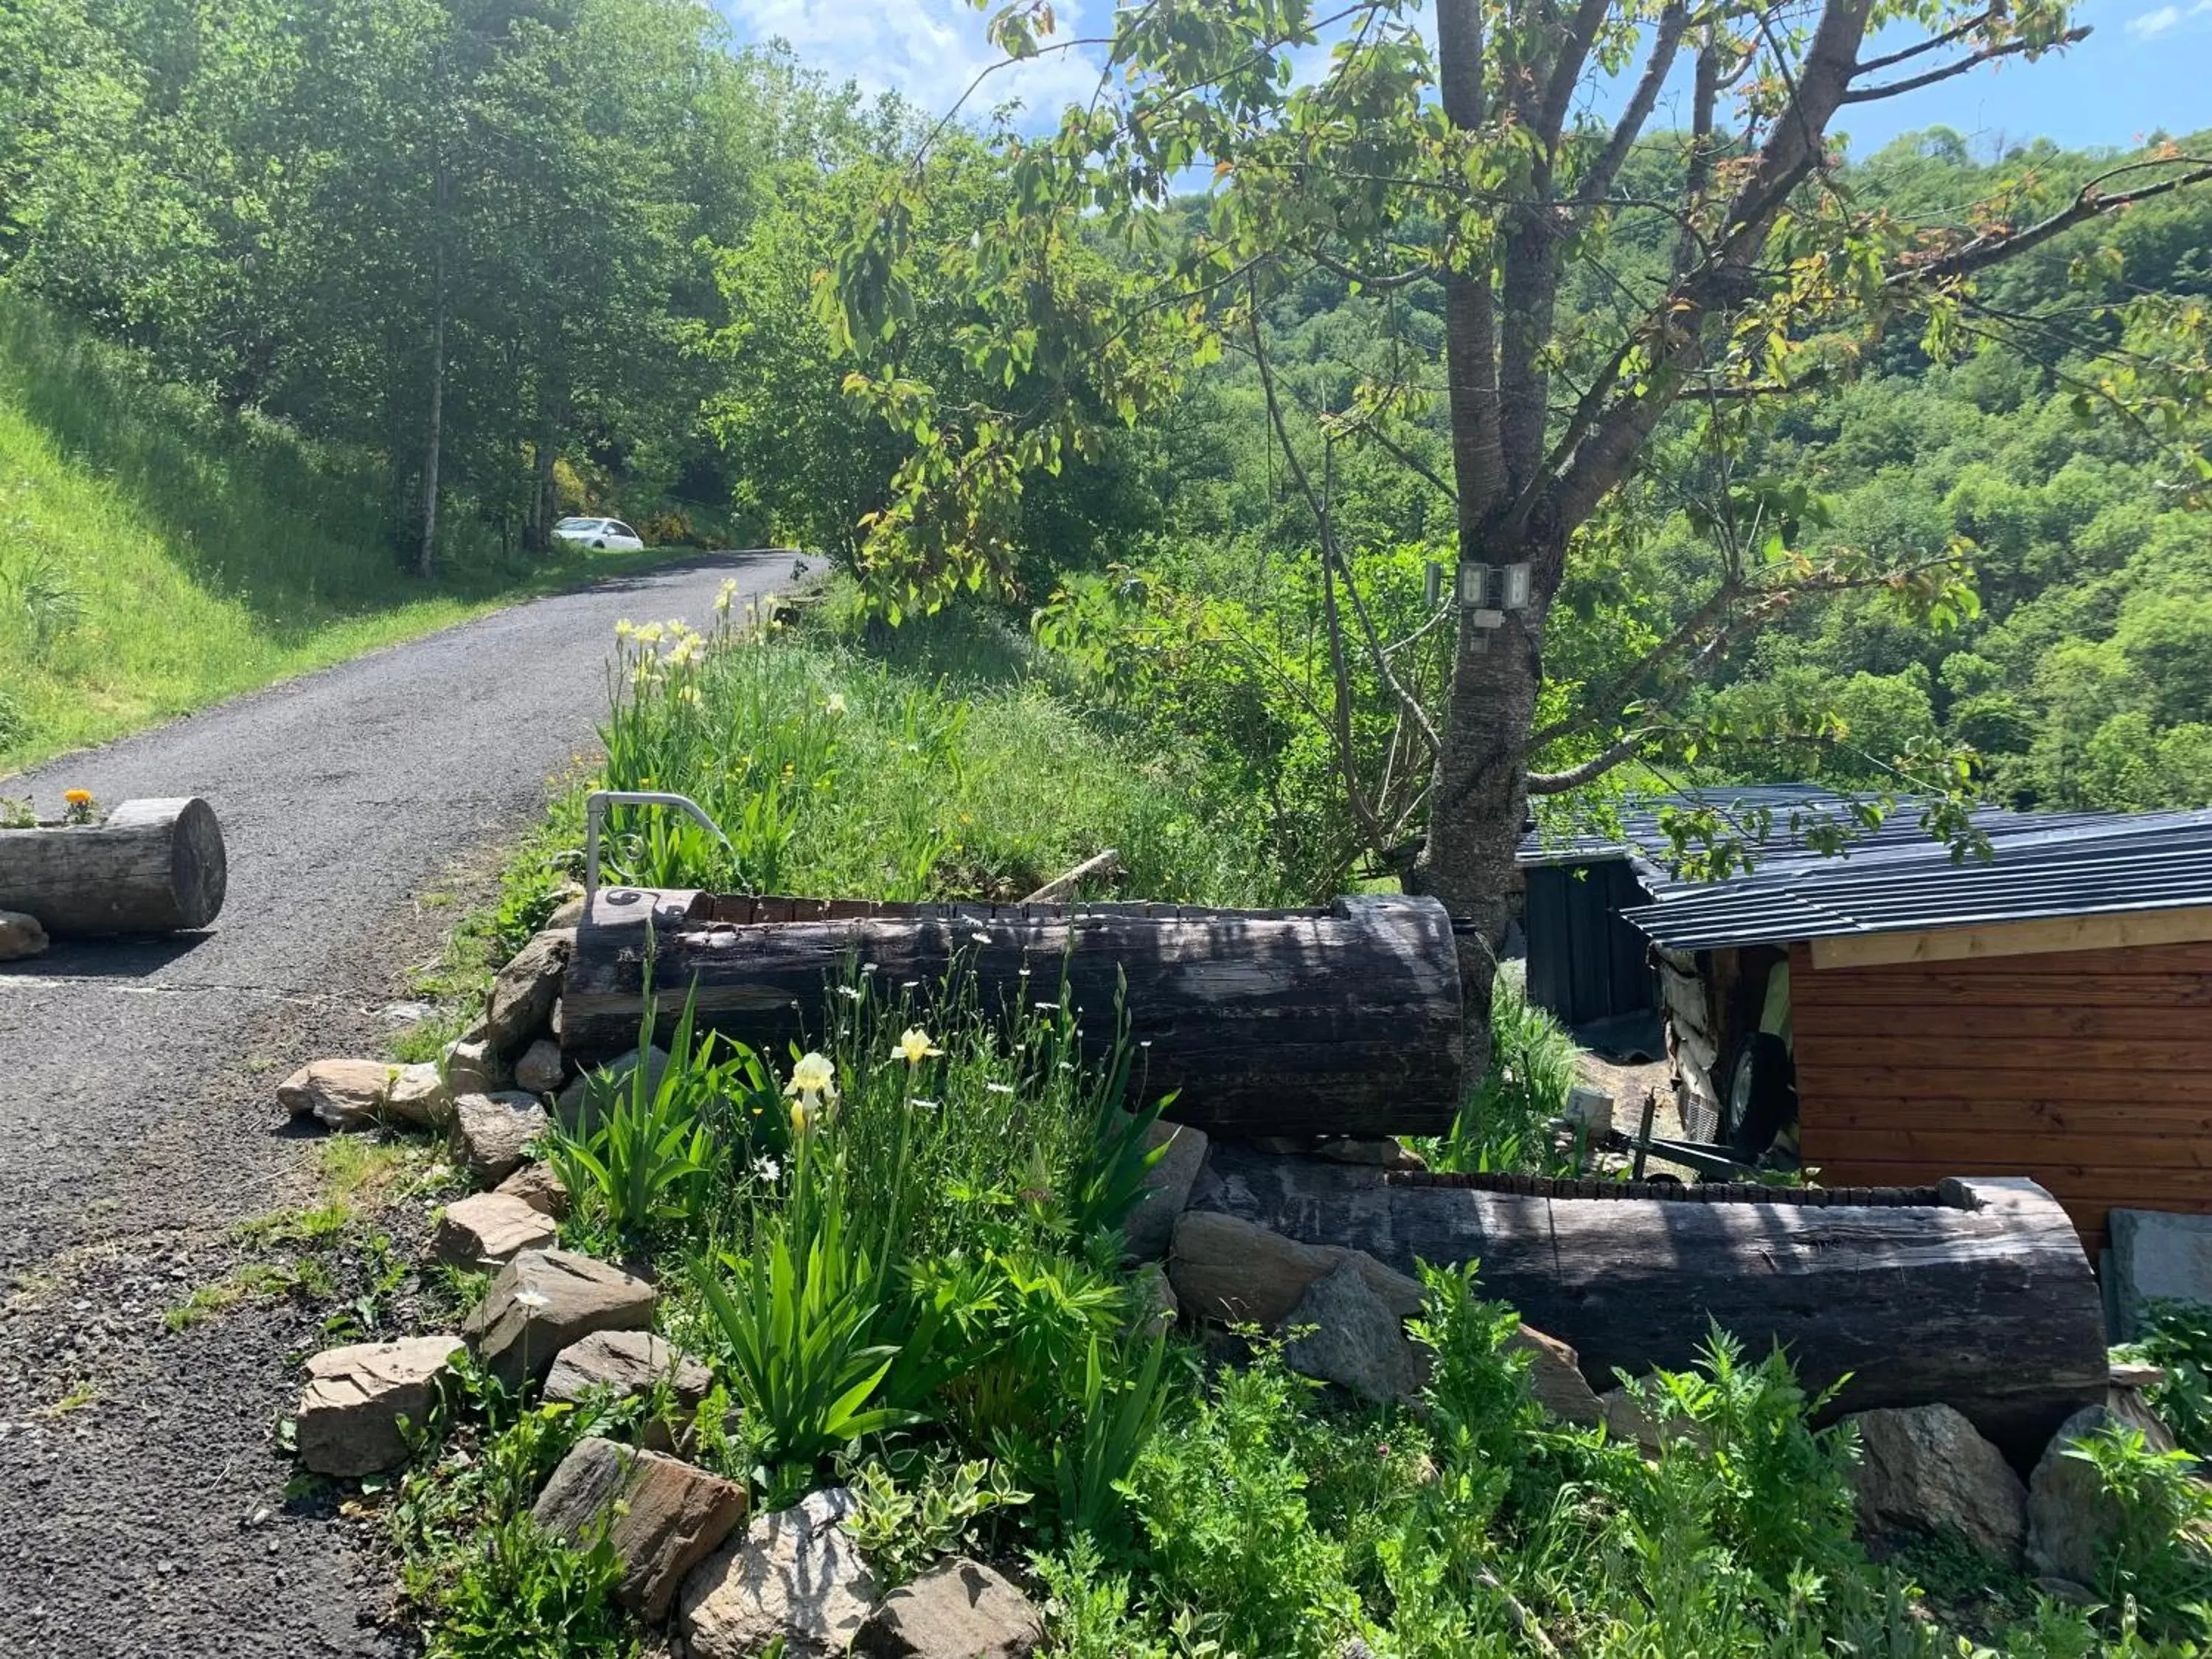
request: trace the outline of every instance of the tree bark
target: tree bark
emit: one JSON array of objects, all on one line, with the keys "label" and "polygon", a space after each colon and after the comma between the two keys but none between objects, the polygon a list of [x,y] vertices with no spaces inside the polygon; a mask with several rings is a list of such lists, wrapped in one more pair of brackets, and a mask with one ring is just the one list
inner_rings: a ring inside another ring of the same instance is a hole
[{"label": "tree bark", "polygon": [[445,215],[447,198],[447,177],[441,159],[437,167],[434,210],[436,216],[430,390],[423,483],[422,533],[417,564],[418,574],[426,580],[434,576],[438,506],[442,440],[442,410],[448,303]]},{"label": "tree bark", "polygon": [[1110,1052],[1119,999],[1128,1020],[1136,1085],[1148,1098],[1179,1090],[1165,1115],[1208,1130],[1271,1134],[1439,1133],[1449,1128],[1462,1097],[1461,991],[1449,921],[1435,902],[1392,896],[1345,898],[1328,911],[1226,912],[1161,905],[921,905],[661,894],[606,888],[597,895],[568,961],[561,1000],[563,1052],[586,1062],[634,1049],[640,1036],[649,928],[659,1026],[672,1028],[690,994],[697,1029],[716,1030],[771,1058],[820,1039],[825,1000],[865,962],[879,987],[914,982],[926,1000],[955,969],[971,974],[985,1010],[1066,1000],[1076,1012],[1089,1054]]},{"label": "tree bark", "polygon": [[1716,1324],[1743,1342],[1750,1363],[1783,1346],[1809,1391],[1844,1383],[1827,1415],[1877,1407],[1950,1403],[2012,1455],[2033,1461],[2056,1425],[2079,1406],[2102,1400],[2108,1369],[2100,1292],[2071,1222],[2047,1193],[2027,1180],[1972,1177],[1944,1182],[1936,1192],[1752,1192],[1741,1188],[1668,1200],[1598,1196],[1608,1182],[1498,1182],[1536,1189],[1508,1193],[1308,1158],[1275,1157],[1218,1142],[1192,1194],[1194,1209],[1224,1212],[1308,1245],[1357,1249],[1409,1276],[1419,1266],[1480,1264],[1482,1293],[1510,1302],[1532,1326],[1571,1346],[1594,1387],[1611,1387],[1614,1373],[1691,1369]]}]

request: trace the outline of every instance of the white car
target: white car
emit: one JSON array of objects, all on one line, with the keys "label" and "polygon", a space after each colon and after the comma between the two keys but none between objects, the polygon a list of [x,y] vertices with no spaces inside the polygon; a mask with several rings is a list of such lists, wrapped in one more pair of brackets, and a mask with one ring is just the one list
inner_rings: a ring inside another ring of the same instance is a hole
[{"label": "white car", "polygon": [[551,534],[558,541],[594,549],[631,551],[642,550],[645,544],[634,529],[620,520],[609,518],[571,517],[557,521]]}]

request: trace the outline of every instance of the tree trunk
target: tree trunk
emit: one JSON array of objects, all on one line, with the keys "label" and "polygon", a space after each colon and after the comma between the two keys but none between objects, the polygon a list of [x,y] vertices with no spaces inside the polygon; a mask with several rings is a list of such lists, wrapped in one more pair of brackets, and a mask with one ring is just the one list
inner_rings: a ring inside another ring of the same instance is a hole
[{"label": "tree trunk", "polygon": [[150,933],[202,928],[214,920],[222,904],[227,884],[227,859],[222,832],[212,809],[198,797],[125,801],[100,825],[0,830],[0,909],[29,913],[55,936]]},{"label": "tree trunk", "polygon": [[656,894],[611,887],[599,891],[568,963],[560,1005],[563,1052],[586,1062],[635,1049],[640,1032],[649,933],[663,1037],[691,996],[697,1029],[716,1030],[772,1058],[820,1038],[825,999],[863,962],[883,987],[915,982],[926,998],[954,969],[970,969],[983,1008],[1065,1000],[1077,1013],[1089,1054],[1110,1052],[1117,1000],[1127,1014],[1137,1084],[1149,1099],[1179,1090],[1166,1115],[1212,1131],[1277,1134],[1440,1133],[1450,1127],[1462,1097],[1461,993],[1449,920],[1433,902],[1394,896],[1350,896],[1323,911],[1216,912],[1166,905],[896,904]]},{"label": "tree trunk", "polygon": [[419,574],[426,580],[434,575],[438,500],[442,438],[442,405],[448,302],[444,216],[447,178],[441,164],[434,189],[439,222],[435,234],[434,307],[430,387],[422,501],[422,524],[417,567]]},{"label": "tree trunk", "polygon": [[552,546],[551,529],[556,520],[555,445],[554,423],[550,402],[541,403],[538,434],[533,446],[533,483],[530,511],[526,520],[530,550],[544,554]]},{"label": "tree trunk", "polygon": [[[1510,1303],[1532,1326],[1573,1346],[1592,1385],[1607,1389],[1617,1369],[1632,1376],[1693,1366],[1715,1324],[1738,1338],[1753,1364],[1782,1346],[1809,1391],[1844,1384],[1826,1415],[1884,1407],[1949,1403],[2014,1457],[2034,1458],[2056,1425],[2078,1407],[2102,1400],[2108,1370],[2100,1295],[2071,1222],[2047,1193],[2027,1180],[1966,1177],[1926,1190],[1688,1191],[1675,1200],[1603,1195],[1612,1182],[1489,1182],[1532,1191],[1478,1190],[1481,1178],[1411,1176],[1216,1144],[1191,1198],[1194,1212],[1220,1212],[1309,1245],[1361,1250],[1407,1276],[1419,1266],[1479,1263],[1482,1293]],[[1232,1301],[1258,1279],[1249,1261],[1199,1260],[1179,1232],[1174,1272],[1187,1302]]]}]

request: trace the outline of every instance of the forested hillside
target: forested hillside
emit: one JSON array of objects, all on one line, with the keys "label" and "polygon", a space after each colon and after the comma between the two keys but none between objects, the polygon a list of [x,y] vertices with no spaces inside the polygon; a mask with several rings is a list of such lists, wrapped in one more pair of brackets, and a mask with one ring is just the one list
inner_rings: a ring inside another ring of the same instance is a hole
[{"label": "forested hillside", "polygon": [[[1036,630],[1044,672],[1102,715],[1204,761],[1206,811],[1264,832],[1293,889],[1404,869],[1423,838],[1455,644],[1424,580],[1457,568],[1449,428],[1437,366],[1447,285],[1433,269],[1382,283],[1320,265],[1208,289],[1214,343],[1174,364],[1115,363],[1132,337],[1097,321],[1149,272],[1208,258],[1218,191],[1155,213],[1147,243],[1103,215],[1057,248],[1040,309],[1017,327],[995,311],[975,272],[1035,205],[1040,150],[1005,127],[862,100],[780,54],[733,51],[711,12],[681,0],[355,0],[289,11],[258,0],[64,0],[0,19],[0,258],[11,295],[131,352],[145,374],[342,461],[368,484],[372,539],[395,571],[528,557],[563,511],[621,511],[662,541],[799,541],[836,552],[890,620],[959,598]],[[2193,494],[2203,392],[2175,366],[2202,348],[2212,198],[2181,190],[2085,222],[1984,273],[1942,313],[1807,312],[1790,334],[1785,398],[1688,400],[1658,427],[1632,479],[1582,529],[1545,635],[1536,760],[1601,793],[1624,781],[1817,775],[1879,793],[1958,776],[2021,805],[2140,806],[2212,802],[2212,533]],[[2024,146],[1992,156],[1940,130],[1831,168],[1821,187],[1908,246],[1959,226],[2029,222],[2106,173],[2130,181],[2206,146],[2160,137],[2130,157]],[[1584,346],[1665,282],[1676,243],[1662,215],[1586,240],[1564,265],[1552,424]],[[1705,622],[1721,570],[1824,573],[1743,611],[1650,678],[1638,663]],[[954,250],[896,277],[896,307],[855,332],[874,270],[866,226],[895,199],[908,249]],[[1654,200],[1681,187],[1682,136],[1651,128],[1623,153],[1620,192]],[[912,517],[917,489],[970,490],[948,517]],[[1443,231],[1409,220],[1389,233],[1417,255]],[[1595,722],[1568,712],[1604,692],[1619,706]]]}]

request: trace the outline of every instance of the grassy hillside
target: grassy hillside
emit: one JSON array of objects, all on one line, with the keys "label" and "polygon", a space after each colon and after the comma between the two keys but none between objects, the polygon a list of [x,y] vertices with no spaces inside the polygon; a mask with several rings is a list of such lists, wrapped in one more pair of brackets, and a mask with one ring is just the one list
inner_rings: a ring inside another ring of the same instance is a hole
[{"label": "grassy hillside", "polygon": [[269,422],[227,416],[185,392],[149,380],[132,359],[10,296],[0,294],[0,775],[465,617],[549,573],[501,568],[472,554],[460,575],[428,586],[406,572],[388,540],[373,485]]}]

